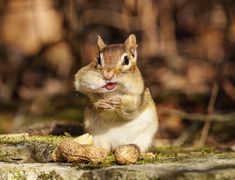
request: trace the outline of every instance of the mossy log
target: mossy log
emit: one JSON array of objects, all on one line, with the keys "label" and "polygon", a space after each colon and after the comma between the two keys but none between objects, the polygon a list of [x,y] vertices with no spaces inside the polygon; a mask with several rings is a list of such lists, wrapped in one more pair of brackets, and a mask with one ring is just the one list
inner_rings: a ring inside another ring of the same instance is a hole
[{"label": "mossy log", "polygon": [[60,142],[65,139],[70,137],[58,137],[50,136],[42,137],[38,136],[28,137],[21,136],[19,137],[0,137],[0,164],[0,179],[80,179],[78,178],[85,179],[235,179],[235,152],[231,151],[209,148],[194,148],[172,147],[158,148],[153,150],[157,156],[153,159],[139,159],[136,164],[130,165],[117,165],[114,160],[113,155],[110,155],[104,162],[99,164],[79,163],[52,163],[52,153]]},{"label": "mossy log", "polygon": [[46,136],[12,136],[14,137],[8,136],[4,136],[0,137],[0,161],[9,162],[25,163],[40,162],[48,162],[52,161],[52,153],[62,139],[68,138],[70,137]]}]

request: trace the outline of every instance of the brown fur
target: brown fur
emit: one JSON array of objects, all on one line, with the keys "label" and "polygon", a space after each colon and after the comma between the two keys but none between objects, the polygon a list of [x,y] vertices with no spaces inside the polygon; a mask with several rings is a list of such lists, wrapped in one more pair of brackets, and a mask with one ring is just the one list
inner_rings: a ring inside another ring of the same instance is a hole
[{"label": "brown fur", "polygon": [[101,53],[103,54],[105,66],[108,68],[112,68],[111,69],[115,67],[120,58],[126,50],[125,51],[125,46],[122,44],[114,44],[106,46],[101,50],[100,54]]},{"label": "brown fur", "polygon": [[[119,146],[125,144],[135,144],[140,147],[142,152],[146,151],[151,144],[153,138],[158,126],[156,107],[149,91],[145,86],[140,72],[136,63],[137,58],[136,51],[136,40],[134,35],[132,34],[127,39],[124,44],[118,44],[106,45],[99,35],[97,45],[103,57],[100,63],[98,58],[94,63],[98,63],[98,65],[90,69],[89,66],[82,68],[76,75],[75,85],[76,89],[88,96],[92,105],[87,107],[84,114],[85,120],[85,128],[94,138],[94,145],[104,148],[108,150],[113,150]],[[105,88],[108,80],[112,80],[112,76],[117,85],[116,89],[110,91]],[[125,52],[128,56],[130,61],[129,63],[122,63],[126,61],[121,58]]]}]

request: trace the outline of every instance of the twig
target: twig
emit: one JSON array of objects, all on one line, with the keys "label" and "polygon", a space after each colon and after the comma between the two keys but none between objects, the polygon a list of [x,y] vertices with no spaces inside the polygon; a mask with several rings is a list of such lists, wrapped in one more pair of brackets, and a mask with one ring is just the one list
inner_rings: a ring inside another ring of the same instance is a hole
[{"label": "twig", "polygon": [[199,146],[200,146],[204,145],[208,136],[210,127],[211,125],[211,119],[210,121],[209,116],[214,112],[214,108],[218,94],[219,88],[218,82],[216,80],[213,84],[211,95],[208,106],[207,110],[208,114],[208,115],[205,121],[201,134],[201,136],[197,144]]},{"label": "twig", "polygon": [[235,112],[224,114],[214,114],[214,113],[209,115],[205,114],[195,113],[187,113],[179,110],[169,109],[161,109],[160,111],[159,109],[159,114],[168,115],[174,115],[186,120],[195,121],[203,121],[203,122],[208,120],[216,122],[220,122],[222,123],[235,120]]}]

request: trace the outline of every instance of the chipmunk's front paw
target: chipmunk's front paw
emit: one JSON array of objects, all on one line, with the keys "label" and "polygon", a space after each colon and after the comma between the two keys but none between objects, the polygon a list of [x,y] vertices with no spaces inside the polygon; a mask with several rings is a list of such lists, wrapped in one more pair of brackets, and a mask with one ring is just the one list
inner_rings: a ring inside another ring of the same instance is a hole
[{"label": "chipmunk's front paw", "polygon": [[112,106],[116,108],[120,108],[122,103],[122,99],[118,97],[114,97],[116,98],[113,98],[109,100],[108,99],[108,103]]},{"label": "chipmunk's front paw", "polygon": [[96,103],[95,104],[96,108],[101,109],[107,110],[112,109],[113,109],[112,105],[109,104],[106,100],[102,99],[103,100],[100,100]]}]

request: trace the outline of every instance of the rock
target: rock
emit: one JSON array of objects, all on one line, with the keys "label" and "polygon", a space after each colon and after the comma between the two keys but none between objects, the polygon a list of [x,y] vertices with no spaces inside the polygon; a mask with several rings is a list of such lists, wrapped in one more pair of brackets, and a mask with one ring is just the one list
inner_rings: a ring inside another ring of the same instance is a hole
[{"label": "rock", "polygon": [[121,165],[127,164],[131,164],[136,163],[140,155],[140,150],[138,146],[134,144],[131,144],[127,145],[122,145],[117,148],[116,149],[114,153],[115,159],[118,164],[123,164]]},{"label": "rock", "polygon": [[105,159],[108,154],[106,150],[92,146],[92,136],[88,134],[83,135],[78,137],[74,139],[72,137],[52,136],[27,136],[23,135],[19,136],[14,135],[4,135],[0,136],[0,161],[9,162],[16,162],[20,163],[31,162],[29,163],[36,162],[46,162],[57,161],[80,162],[87,162],[95,164],[101,162]]},{"label": "rock", "polygon": [[39,141],[35,141],[29,138],[28,138],[23,141],[17,142],[11,142],[11,140],[8,142],[0,143],[0,161],[11,162],[16,162],[20,163],[29,162],[48,162],[52,161],[52,159],[51,155],[54,150],[56,146],[56,145],[52,143]]},{"label": "rock", "polygon": [[[6,161],[4,162],[0,162],[0,179],[28,179],[32,180],[41,179],[62,179],[66,180],[73,179],[96,179],[100,180],[105,179],[179,179],[200,179],[204,180],[211,179],[235,179],[235,152],[227,149],[219,149],[207,147],[198,148],[192,147],[159,147],[155,149],[156,154],[156,158],[149,158],[146,156],[141,155],[141,158],[135,164],[118,166],[115,162],[113,155],[109,155],[101,164],[93,164],[100,161],[97,160],[97,148],[90,145],[79,145],[70,137],[56,137],[52,136],[42,137],[38,136],[30,137],[5,137],[0,137],[0,161]],[[57,158],[67,158],[71,161],[79,159],[93,163],[49,163],[52,159],[51,153],[59,146],[61,149],[57,152],[63,151],[62,156]],[[136,145],[129,145],[119,148],[123,152],[128,152],[127,149],[132,149],[131,151],[136,151]],[[82,157],[82,153],[86,155],[86,158]]]},{"label": "rock", "polygon": [[28,179],[32,180],[41,179],[61,179],[65,180],[76,179],[95,179],[99,180],[108,179],[112,180],[115,179],[139,179],[143,180],[152,179],[161,179],[165,180],[170,179],[184,180],[191,179],[198,179],[202,180],[213,179],[217,180],[224,179],[235,179],[235,157],[228,157],[224,158],[218,157],[202,157],[200,158],[189,158],[183,159],[178,160],[170,158],[168,162],[161,162],[148,164],[113,166],[100,168],[96,168],[82,169],[70,164],[66,163],[25,163],[19,164],[15,163],[8,163],[0,162],[0,179]]}]

